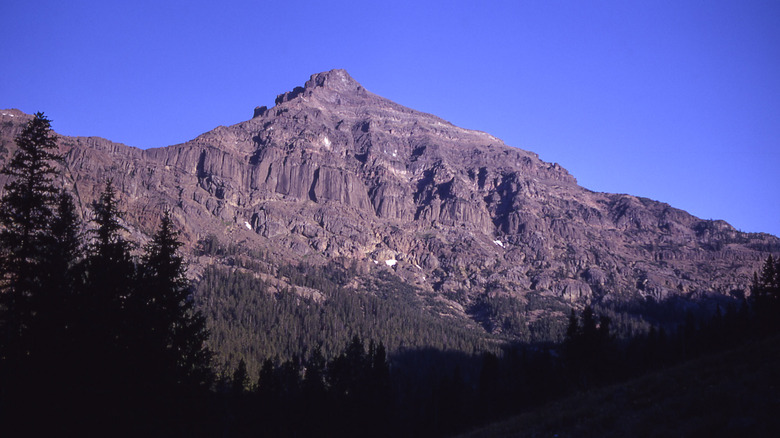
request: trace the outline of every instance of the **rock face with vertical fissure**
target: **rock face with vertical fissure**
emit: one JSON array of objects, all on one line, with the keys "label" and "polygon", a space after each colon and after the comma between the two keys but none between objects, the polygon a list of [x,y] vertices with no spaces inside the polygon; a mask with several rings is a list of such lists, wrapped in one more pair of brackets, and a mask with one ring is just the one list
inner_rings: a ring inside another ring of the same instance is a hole
[{"label": "rock face with vertical fissure", "polygon": [[[364,264],[369,269],[385,269],[448,301],[459,291],[466,291],[466,301],[484,295],[506,294],[521,299],[531,291],[575,303],[638,296],[661,298],[676,294],[721,293],[747,289],[751,275],[770,252],[780,253],[780,241],[774,235],[741,233],[723,221],[705,221],[663,203],[629,195],[597,193],[582,188],[564,168],[540,160],[536,154],[509,146],[487,133],[460,128],[437,117],[409,109],[367,91],[342,69],[313,75],[303,86],[279,95],[273,108],[257,107],[251,119],[228,127],[221,126],[186,143],[162,148],[142,150],[96,138],[59,137],[65,160],[61,183],[73,190],[86,215],[86,205],[97,197],[106,179],[112,178],[125,208],[127,227],[140,242],[154,230],[161,210],[170,208],[189,245],[209,233],[272,253],[281,260],[295,263],[302,258],[313,264],[337,259]],[[6,161],[14,149],[13,139],[30,116],[15,110],[2,110],[0,157]]]}]

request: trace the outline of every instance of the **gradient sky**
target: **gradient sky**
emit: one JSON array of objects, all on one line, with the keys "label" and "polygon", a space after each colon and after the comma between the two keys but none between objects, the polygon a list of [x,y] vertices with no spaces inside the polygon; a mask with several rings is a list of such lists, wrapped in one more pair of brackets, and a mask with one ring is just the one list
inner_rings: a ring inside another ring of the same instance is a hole
[{"label": "gradient sky", "polygon": [[460,126],[490,132],[510,145],[536,152],[543,160],[560,163],[590,190],[631,194],[663,201],[705,219],[724,219],[742,231],[780,233],[780,2],[776,1],[444,1],[342,2],[320,1],[0,1],[0,108],[16,108],[29,113],[44,111],[53,121],[54,130],[66,135],[97,136],[143,148],[181,143],[216,127],[250,119],[255,105],[272,106],[276,95],[303,84],[311,74],[342,67],[368,90],[409,107],[431,113]]}]

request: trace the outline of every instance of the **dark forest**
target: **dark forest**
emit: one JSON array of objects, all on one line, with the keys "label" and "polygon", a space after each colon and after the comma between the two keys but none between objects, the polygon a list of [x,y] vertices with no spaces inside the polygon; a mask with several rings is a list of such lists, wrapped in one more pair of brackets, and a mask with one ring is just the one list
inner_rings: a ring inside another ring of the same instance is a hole
[{"label": "dark forest", "polygon": [[[68,436],[451,436],[573,394],[620,382],[776,335],[780,326],[780,263],[770,256],[754,278],[749,296],[725,298],[712,309],[652,302],[568,309],[568,320],[539,322],[527,336],[501,336],[470,328],[430,311],[410,287],[391,275],[376,275],[365,292],[349,290],[343,285],[360,273],[347,266],[273,265],[262,253],[253,256],[263,263],[223,264],[208,267],[195,283],[187,279],[185,256],[171,217],[165,213],[149,243],[140,249],[123,237],[122,207],[109,180],[100,198],[91,207],[92,221],[80,224],[71,194],[56,187],[58,155],[49,120],[39,112],[16,140],[19,150],[3,171],[10,179],[0,204],[0,281],[0,427],[3,436],[35,436],[54,432]],[[503,321],[506,334],[528,328],[509,301],[485,300],[481,309]],[[228,257],[242,252],[209,235],[199,243],[198,254]],[[284,277],[294,286],[273,293],[259,273]],[[308,297],[293,289],[297,287],[319,290],[319,297]],[[767,428],[752,424],[739,431],[765,433]]]}]

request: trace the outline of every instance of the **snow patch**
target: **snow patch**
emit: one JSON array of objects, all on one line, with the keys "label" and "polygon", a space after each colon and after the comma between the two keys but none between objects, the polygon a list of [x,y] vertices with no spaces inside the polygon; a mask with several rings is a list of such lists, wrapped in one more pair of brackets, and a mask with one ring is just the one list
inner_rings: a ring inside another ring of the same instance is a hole
[{"label": "snow patch", "polygon": [[331,142],[328,137],[324,137],[322,140],[323,145],[327,148],[330,148],[331,144]]},{"label": "snow patch", "polygon": [[415,264],[415,268],[416,267],[421,270],[422,270],[422,268],[419,264]]},{"label": "snow patch", "polygon": [[252,230],[252,228],[249,222],[245,221],[245,225],[247,229]]},{"label": "snow patch", "polygon": [[397,264],[397,260],[393,259],[388,259],[390,260],[386,260],[385,263],[386,265],[391,267],[396,265]]},{"label": "snow patch", "polygon": [[505,248],[504,243],[502,241],[498,240],[494,240],[493,243],[500,247]]},{"label": "snow patch", "polygon": [[380,262],[376,260],[371,260],[375,263],[373,264],[377,264]]},{"label": "snow patch", "polygon": [[408,173],[409,172],[404,169],[398,169],[394,167],[391,167],[390,169],[393,174],[397,176],[399,175],[406,176]]}]

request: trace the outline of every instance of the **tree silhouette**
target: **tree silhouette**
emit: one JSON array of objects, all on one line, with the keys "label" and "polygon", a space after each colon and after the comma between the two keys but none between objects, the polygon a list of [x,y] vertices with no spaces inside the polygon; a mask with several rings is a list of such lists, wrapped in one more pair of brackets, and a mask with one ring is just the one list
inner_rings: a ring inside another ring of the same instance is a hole
[{"label": "tree silhouette", "polygon": [[9,431],[16,425],[27,435],[44,431],[46,424],[33,421],[36,416],[62,420],[65,400],[72,402],[76,397],[67,388],[72,387],[72,373],[79,355],[73,353],[74,327],[69,310],[73,308],[76,278],[74,264],[80,257],[77,228],[78,222],[71,199],[55,187],[56,163],[62,159],[57,153],[56,137],[51,130],[50,120],[41,113],[36,113],[16,138],[18,149],[2,172],[10,177],[0,204],[0,324],[2,331],[0,341],[0,422],[5,422]]},{"label": "tree silhouette", "polygon": [[303,423],[303,432],[302,436],[313,436],[323,433],[323,425],[330,419],[332,406],[329,403],[327,389],[325,385],[326,361],[321,352],[321,348],[316,348],[309,359],[306,364],[304,377],[301,385],[302,411],[302,416],[308,420]]},{"label": "tree silhouette", "polygon": [[249,378],[246,366],[246,362],[242,359],[241,359],[236,369],[234,370],[231,381],[232,383],[232,391],[237,394],[241,394],[247,390],[249,386]]},{"label": "tree silhouette", "polygon": [[142,262],[142,285],[135,300],[140,304],[146,338],[141,341],[148,348],[157,349],[151,353],[160,360],[159,370],[168,382],[180,386],[202,386],[208,383],[212,377],[210,369],[211,352],[204,346],[208,335],[204,317],[193,308],[190,283],[186,276],[186,269],[183,258],[178,251],[182,244],[178,239],[178,232],[174,229],[171,215],[167,210],[163,215],[159,229],[145,250]]},{"label": "tree silhouette", "polygon": [[83,311],[85,319],[81,324],[82,353],[87,360],[86,378],[100,390],[119,384],[127,389],[137,388],[137,371],[134,366],[135,354],[130,349],[138,335],[137,322],[128,317],[128,312],[136,307],[133,301],[137,283],[136,266],[130,253],[132,246],[120,233],[125,229],[120,223],[121,213],[118,206],[117,196],[111,181],[107,181],[105,188],[97,202],[92,203],[93,217],[92,221],[96,227],[92,232],[92,241],[88,246],[88,254],[85,261],[83,296]]},{"label": "tree silhouette", "polygon": [[780,261],[775,261],[771,254],[767,258],[759,273],[754,273],[751,289],[751,302],[760,326],[762,330],[774,330],[780,327],[780,284]]},{"label": "tree silhouette", "polygon": [[81,226],[72,197],[66,192],[61,192],[58,197],[55,214],[51,224],[52,241],[48,248],[49,254],[42,269],[43,279],[43,288],[46,292],[48,305],[42,306],[47,324],[41,327],[46,344],[47,362],[52,363],[59,361],[62,378],[71,373],[79,359],[74,354],[78,339],[76,328],[77,322],[83,319],[81,312],[83,308],[80,291],[81,282],[80,265],[84,255],[82,241]]},{"label": "tree silhouette", "polygon": [[34,358],[40,339],[36,339],[44,330],[35,325],[49,313],[40,307],[47,307],[45,292],[42,283],[43,268],[50,254],[48,250],[52,243],[51,224],[54,215],[53,211],[58,191],[53,184],[53,179],[56,174],[54,162],[59,160],[55,135],[51,131],[50,120],[39,111],[15,139],[18,150],[1,172],[11,178],[0,204],[0,266],[2,270],[0,297],[3,311],[3,352],[2,356],[8,361]]},{"label": "tree silhouette", "polygon": [[612,336],[610,332],[611,319],[604,315],[597,317],[592,307],[588,304],[582,312],[581,323],[573,309],[571,312],[566,335],[563,346],[564,360],[571,377],[583,385],[588,386],[592,379],[601,380],[606,378],[614,359]]}]

